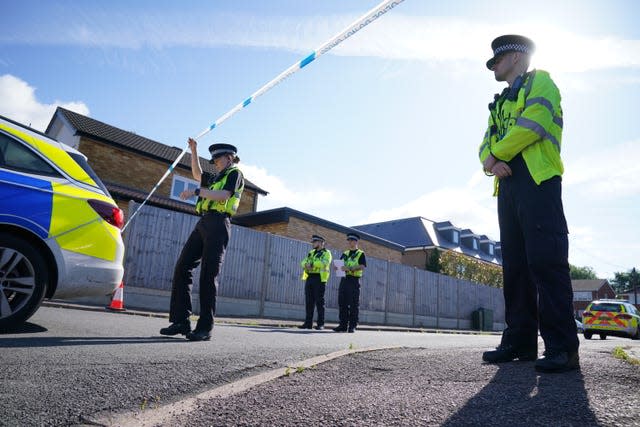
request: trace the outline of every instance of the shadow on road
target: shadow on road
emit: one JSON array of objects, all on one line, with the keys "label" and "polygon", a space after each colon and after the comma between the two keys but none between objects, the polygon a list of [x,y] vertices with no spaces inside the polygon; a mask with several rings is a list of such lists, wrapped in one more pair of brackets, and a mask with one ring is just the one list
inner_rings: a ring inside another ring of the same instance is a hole
[{"label": "shadow on road", "polygon": [[165,343],[181,343],[190,342],[183,338],[159,337],[153,337],[33,337],[0,339],[0,348],[18,348],[41,347],[87,346],[87,345],[142,344]]},{"label": "shadow on road", "polygon": [[326,329],[321,331],[315,330],[302,329],[298,329],[294,327],[295,328],[256,328],[252,330],[252,332],[269,333],[276,333],[299,334],[304,335],[311,334],[326,334],[324,333],[336,334],[332,331]]},{"label": "shadow on road", "polygon": [[522,425],[599,425],[598,421],[590,408],[582,374],[578,371],[559,374],[538,374],[534,369],[533,363],[518,362],[499,365],[498,370],[492,380],[477,394],[467,401],[465,405],[445,421],[444,426],[475,425],[509,426]]},{"label": "shadow on road", "polygon": [[46,332],[49,330],[42,326],[28,322],[26,322],[14,328],[9,330],[0,332],[0,336],[8,334],[20,334],[37,333]]}]

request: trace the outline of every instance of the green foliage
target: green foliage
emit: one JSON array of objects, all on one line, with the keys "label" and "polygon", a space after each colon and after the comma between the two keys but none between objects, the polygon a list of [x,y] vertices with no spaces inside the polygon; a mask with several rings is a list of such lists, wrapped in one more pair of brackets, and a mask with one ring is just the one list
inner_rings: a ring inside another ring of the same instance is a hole
[{"label": "green foliage", "polygon": [[640,275],[635,267],[627,272],[614,272],[614,278],[609,280],[610,283],[616,294],[622,293],[629,290],[634,288],[640,286]]},{"label": "green foliage", "polygon": [[592,267],[584,266],[586,267],[581,267],[575,266],[570,264],[570,276],[572,280],[594,280],[598,279],[596,274]]},{"label": "green foliage", "polygon": [[467,280],[494,287],[503,288],[502,268],[500,266],[491,264],[451,251],[444,251],[440,254],[439,259],[441,266],[441,273],[456,278]]},{"label": "green foliage", "polygon": [[442,267],[440,260],[440,251],[436,248],[429,252],[427,259],[425,269],[429,271],[437,273],[441,273]]}]

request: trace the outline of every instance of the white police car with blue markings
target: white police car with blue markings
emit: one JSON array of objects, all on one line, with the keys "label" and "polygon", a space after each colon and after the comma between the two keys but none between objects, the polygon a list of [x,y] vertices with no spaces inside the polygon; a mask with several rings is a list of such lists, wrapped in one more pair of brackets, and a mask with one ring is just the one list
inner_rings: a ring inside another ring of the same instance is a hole
[{"label": "white police car with blue markings", "polygon": [[124,249],[121,234],[123,214],[80,152],[41,133],[0,115],[0,331],[12,329],[21,324],[35,312],[45,297],[62,298],[108,294],[122,281]]}]

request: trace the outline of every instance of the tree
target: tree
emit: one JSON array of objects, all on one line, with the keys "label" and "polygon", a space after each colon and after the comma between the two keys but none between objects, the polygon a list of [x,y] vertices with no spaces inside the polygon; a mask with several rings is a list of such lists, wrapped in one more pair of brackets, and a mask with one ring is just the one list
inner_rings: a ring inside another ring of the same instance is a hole
[{"label": "tree", "polygon": [[581,267],[575,266],[570,264],[570,276],[572,280],[594,280],[598,279],[596,274],[592,267],[584,266],[586,267]]},{"label": "tree", "polygon": [[614,272],[614,278],[609,280],[612,287],[617,294],[636,288],[640,285],[640,275],[635,267],[627,272]]},{"label": "tree", "polygon": [[431,272],[440,273],[442,269],[442,266],[440,260],[440,251],[436,248],[430,252],[426,264],[426,270]]}]

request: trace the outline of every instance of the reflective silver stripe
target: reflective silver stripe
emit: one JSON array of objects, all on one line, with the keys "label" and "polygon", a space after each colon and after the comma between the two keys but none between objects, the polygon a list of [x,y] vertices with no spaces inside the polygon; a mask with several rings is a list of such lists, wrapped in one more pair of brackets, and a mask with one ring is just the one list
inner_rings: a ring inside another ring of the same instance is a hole
[{"label": "reflective silver stripe", "polygon": [[547,139],[554,144],[557,148],[559,152],[562,151],[558,140],[552,135],[545,130],[543,126],[533,120],[522,117],[519,117],[516,122],[516,125],[531,130],[537,134],[543,139]]},{"label": "reflective silver stripe", "polygon": [[561,117],[553,117],[553,122],[561,128],[563,127],[563,118]]},{"label": "reflective silver stripe", "polygon": [[479,157],[485,149],[486,148],[489,146],[489,142],[485,142],[480,146],[479,153]]},{"label": "reflective silver stripe", "polygon": [[532,98],[527,100],[525,104],[525,108],[526,108],[534,104],[538,104],[542,105],[548,109],[554,117],[556,115],[555,114],[553,106],[551,102],[547,99],[543,97],[535,97],[537,98]]}]

